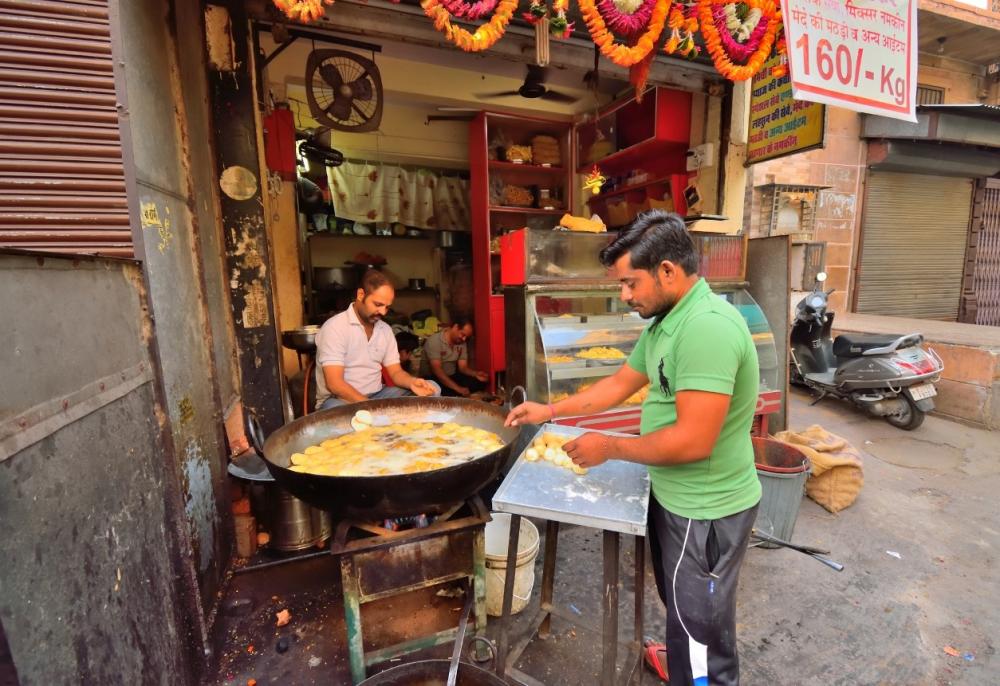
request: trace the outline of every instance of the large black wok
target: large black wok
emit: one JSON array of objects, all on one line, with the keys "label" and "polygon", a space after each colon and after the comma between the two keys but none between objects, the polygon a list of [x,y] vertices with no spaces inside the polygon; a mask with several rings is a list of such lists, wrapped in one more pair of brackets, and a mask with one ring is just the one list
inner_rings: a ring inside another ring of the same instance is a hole
[{"label": "large black wok", "polygon": [[[506,413],[503,408],[463,398],[419,397],[404,397],[366,401],[312,413],[285,425],[264,439],[255,418],[250,419],[250,438],[279,486],[313,506],[330,511],[335,516],[369,520],[425,513],[438,513],[478,492],[495,478],[506,461],[519,428],[503,426]],[[384,417],[388,423],[422,421],[450,421],[495,432],[504,443],[504,447],[487,455],[456,466],[421,473],[364,477],[341,477],[314,475],[289,470],[290,456],[336,435],[352,431],[350,420],[361,409],[370,411],[381,424]]]}]

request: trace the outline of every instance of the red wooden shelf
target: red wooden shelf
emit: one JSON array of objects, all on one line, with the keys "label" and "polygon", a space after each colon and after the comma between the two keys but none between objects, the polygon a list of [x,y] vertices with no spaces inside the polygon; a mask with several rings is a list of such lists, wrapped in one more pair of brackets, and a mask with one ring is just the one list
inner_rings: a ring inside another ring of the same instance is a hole
[{"label": "red wooden shelf", "polygon": [[554,209],[550,210],[535,208],[526,208],[502,206],[490,206],[489,211],[497,213],[511,213],[531,215],[563,215],[567,211]]},{"label": "red wooden shelf", "polygon": [[666,153],[679,154],[682,161],[688,147],[684,144],[651,138],[606,156],[595,162],[589,162],[582,165],[577,169],[578,173],[585,174],[589,173],[595,164],[604,172],[633,168],[642,163]]},{"label": "red wooden shelf", "polygon": [[669,176],[655,179],[639,183],[622,187],[609,191],[603,191],[599,194],[591,197],[586,200],[588,204],[600,199],[626,194],[630,192],[644,189],[650,186],[664,184],[669,184],[671,180]]},{"label": "red wooden shelf", "polygon": [[494,170],[542,173],[549,173],[555,175],[561,175],[565,173],[564,167],[560,166],[545,166],[529,163],[524,163],[520,164],[516,163],[496,160],[490,160],[488,163],[489,168]]}]

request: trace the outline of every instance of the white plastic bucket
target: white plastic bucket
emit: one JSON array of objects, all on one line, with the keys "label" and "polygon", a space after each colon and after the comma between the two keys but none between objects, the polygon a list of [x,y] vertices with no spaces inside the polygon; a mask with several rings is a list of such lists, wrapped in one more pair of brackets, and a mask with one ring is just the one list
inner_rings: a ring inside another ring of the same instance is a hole
[{"label": "white plastic bucket", "polygon": [[[493,512],[491,521],[485,525],[486,594],[486,606],[488,615],[497,617],[502,615],[503,590],[505,581],[511,514]],[[526,518],[521,518],[513,588],[512,615],[521,612],[527,605],[531,595],[534,581],[534,564],[539,548],[539,533],[534,524]]]}]

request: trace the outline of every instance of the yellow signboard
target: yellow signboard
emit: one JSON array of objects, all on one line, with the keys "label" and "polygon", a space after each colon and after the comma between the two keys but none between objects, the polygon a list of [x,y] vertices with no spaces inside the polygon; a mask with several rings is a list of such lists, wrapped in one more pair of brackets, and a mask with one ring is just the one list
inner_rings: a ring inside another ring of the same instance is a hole
[{"label": "yellow signboard", "polygon": [[746,165],[789,155],[822,146],[824,141],[825,119],[825,105],[793,99],[791,82],[788,73],[779,78],[771,77],[771,68],[778,63],[778,57],[772,57],[752,79],[749,121],[749,137]]}]

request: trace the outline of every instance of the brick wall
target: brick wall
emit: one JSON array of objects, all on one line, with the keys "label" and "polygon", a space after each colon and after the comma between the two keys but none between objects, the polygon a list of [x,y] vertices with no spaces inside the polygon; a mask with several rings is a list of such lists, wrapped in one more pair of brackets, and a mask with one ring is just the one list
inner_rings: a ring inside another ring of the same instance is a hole
[{"label": "brick wall", "polygon": [[[861,120],[858,113],[840,108],[828,107],[826,135],[824,148],[754,165],[752,169],[752,184],[757,186],[770,182],[770,174],[774,177],[773,182],[780,184],[806,184],[830,186],[828,190],[821,191],[816,216],[814,240],[826,242],[826,270],[828,274],[827,287],[836,289],[830,300],[833,311],[844,311],[849,299],[855,229],[860,224],[861,193],[866,146],[860,138]],[[762,235],[767,228],[760,225],[761,193],[754,191],[750,230],[751,236]]]}]

